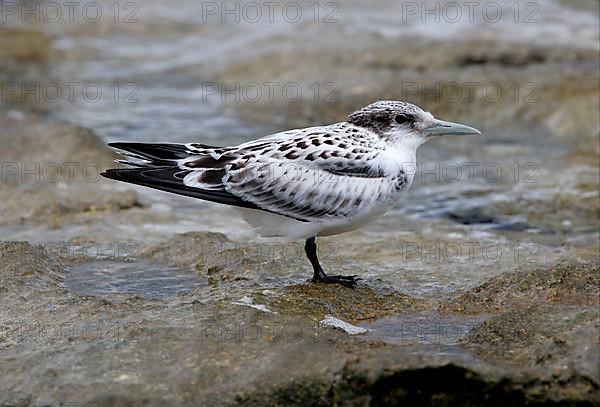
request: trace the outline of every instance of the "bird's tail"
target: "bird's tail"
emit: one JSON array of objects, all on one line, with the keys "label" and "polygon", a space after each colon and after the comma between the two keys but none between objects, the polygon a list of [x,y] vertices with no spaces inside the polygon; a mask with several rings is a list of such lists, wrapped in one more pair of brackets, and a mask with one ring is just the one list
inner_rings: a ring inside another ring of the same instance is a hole
[{"label": "bird's tail", "polygon": [[109,169],[100,175],[107,178],[173,192],[175,188],[182,189],[182,180],[189,171],[183,171],[179,168],[177,160],[188,158],[192,153],[185,145],[170,143],[147,143],[125,142],[114,142],[107,145],[120,150],[119,152],[124,158],[116,160],[117,163],[129,166],[128,168],[119,168]]},{"label": "bird's tail", "polygon": [[[190,185],[185,179],[188,174],[193,173],[200,175],[204,173],[210,181],[210,175],[214,172],[218,175],[224,175],[222,167],[225,159],[214,159],[211,154],[224,152],[225,148],[196,144],[191,145],[168,143],[149,143],[115,142],[108,145],[121,151],[119,152],[126,158],[117,160],[118,163],[128,165],[128,168],[116,168],[107,170],[100,175],[110,179],[135,184],[182,195],[219,203],[250,208],[256,208],[256,206],[229,193],[219,185],[220,181],[218,179],[211,184]],[[215,166],[217,168],[201,168],[198,163],[194,169],[182,164],[189,159],[195,159],[195,157],[208,167]]]},{"label": "bird's tail", "polygon": [[199,151],[191,151],[186,144],[164,143],[147,143],[125,142],[114,142],[107,145],[122,151],[119,153],[127,158],[116,161],[119,163],[137,167],[148,166],[169,166],[176,165],[177,160],[185,159],[193,155],[197,155]]}]

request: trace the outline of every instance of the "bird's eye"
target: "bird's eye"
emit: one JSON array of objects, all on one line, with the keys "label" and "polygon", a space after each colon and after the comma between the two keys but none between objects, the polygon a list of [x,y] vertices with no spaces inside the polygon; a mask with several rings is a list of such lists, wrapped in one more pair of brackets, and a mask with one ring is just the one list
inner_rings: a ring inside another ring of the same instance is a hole
[{"label": "bird's eye", "polygon": [[413,120],[410,116],[402,114],[400,114],[395,116],[394,121],[399,124],[405,124],[413,121]]}]

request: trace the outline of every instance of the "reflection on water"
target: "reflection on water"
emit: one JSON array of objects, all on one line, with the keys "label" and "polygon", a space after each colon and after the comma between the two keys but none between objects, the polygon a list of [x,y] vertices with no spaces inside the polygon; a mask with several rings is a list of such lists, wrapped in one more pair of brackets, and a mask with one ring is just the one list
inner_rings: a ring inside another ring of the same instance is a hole
[{"label": "reflection on water", "polygon": [[96,261],[80,263],[70,267],[63,282],[65,287],[83,295],[106,296],[113,294],[130,294],[148,298],[161,298],[176,295],[180,292],[207,285],[206,281],[200,280],[193,271],[165,265],[142,261],[130,262]]},{"label": "reflection on water", "polygon": [[485,320],[485,316],[439,315],[429,312],[418,314],[413,314],[388,318],[382,318],[375,321],[363,323],[359,326],[370,329],[363,337],[367,339],[379,339],[386,342],[402,346],[407,346],[416,344],[445,346],[458,345],[462,337],[475,327]]},{"label": "reflection on water", "polygon": [[387,318],[382,318],[372,322],[361,323],[360,326],[368,329],[368,332],[359,337],[365,340],[379,340],[389,344],[401,346],[403,352],[408,353],[423,354],[452,357],[456,360],[469,361],[476,361],[477,359],[472,353],[463,348],[460,342],[462,338],[487,318],[483,315],[473,316],[449,315],[445,316],[429,312],[415,314],[405,315]]}]

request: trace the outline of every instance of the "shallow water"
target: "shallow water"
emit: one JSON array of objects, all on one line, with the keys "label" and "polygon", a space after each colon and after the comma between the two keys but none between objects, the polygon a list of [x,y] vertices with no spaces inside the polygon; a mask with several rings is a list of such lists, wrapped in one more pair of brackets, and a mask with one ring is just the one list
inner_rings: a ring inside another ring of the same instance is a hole
[{"label": "shallow water", "polygon": [[95,261],[87,263],[80,263],[70,267],[66,273],[63,282],[64,287],[84,295],[104,297],[114,294],[130,294],[146,298],[163,298],[176,295],[181,292],[208,285],[206,280],[202,280],[191,270],[186,270],[181,268],[144,261],[128,262],[102,261]]},{"label": "shallow water", "polygon": [[369,329],[368,332],[359,337],[365,340],[379,340],[386,343],[402,347],[403,352],[412,353],[420,355],[425,354],[451,357],[455,360],[468,361],[477,361],[476,357],[461,345],[461,339],[487,318],[485,315],[472,316],[452,315],[439,315],[429,311],[424,313],[409,314],[396,317],[382,318],[375,321],[362,323],[358,326]]},{"label": "shallow water", "polygon": [[379,339],[386,342],[402,346],[408,346],[418,344],[422,345],[439,346],[440,352],[451,351],[452,347],[459,345],[461,338],[487,318],[483,315],[473,316],[449,315],[445,316],[427,312],[380,319],[372,322],[362,323],[358,325],[370,330],[361,337],[365,339]]}]

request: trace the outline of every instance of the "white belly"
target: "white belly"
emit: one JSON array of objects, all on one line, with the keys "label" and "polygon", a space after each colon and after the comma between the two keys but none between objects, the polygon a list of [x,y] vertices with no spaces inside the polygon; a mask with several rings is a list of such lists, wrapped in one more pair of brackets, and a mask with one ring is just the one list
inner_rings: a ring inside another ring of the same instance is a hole
[{"label": "white belly", "polygon": [[[242,213],[244,219],[254,228],[255,232],[264,237],[283,237],[291,240],[304,239],[314,236],[330,236],[354,230],[361,227],[382,216],[395,205],[409,188],[413,177],[409,176],[399,188],[394,180],[382,180],[372,181],[368,179],[355,180],[355,183],[362,182],[372,188],[362,188],[363,194],[362,205],[352,206],[349,199],[347,206],[341,208],[337,216],[312,217],[306,222],[301,221],[288,217],[254,209],[238,208]],[[332,186],[339,190],[341,194],[352,187],[347,178]]]},{"label": "white belly", "polygon": [[359,228],[369,223],[382,216],[387,212],[389,208],[385,210],[376,211],[360,216],[356,216],[350,219],[344,219],[328,224],[323,224],[323,228],[318,232],[317,236],[329,236],[348,232]]},{"label": "white belly", "polygon": [[303,222],[287,217],[259,210],[243,208],[237,208],[241,213],[245,221],[253,227],[254,231],[263,237],[281,237],[290,240],[294,240],[305,239],[314,236],[329,236],[348,232],[359,228],[369,223],[383,215],[390,209],[392,205],[382,205],[381,207],[364,213],[357,214],[351,217],[341,218],[331,218],[318,221]]}]

